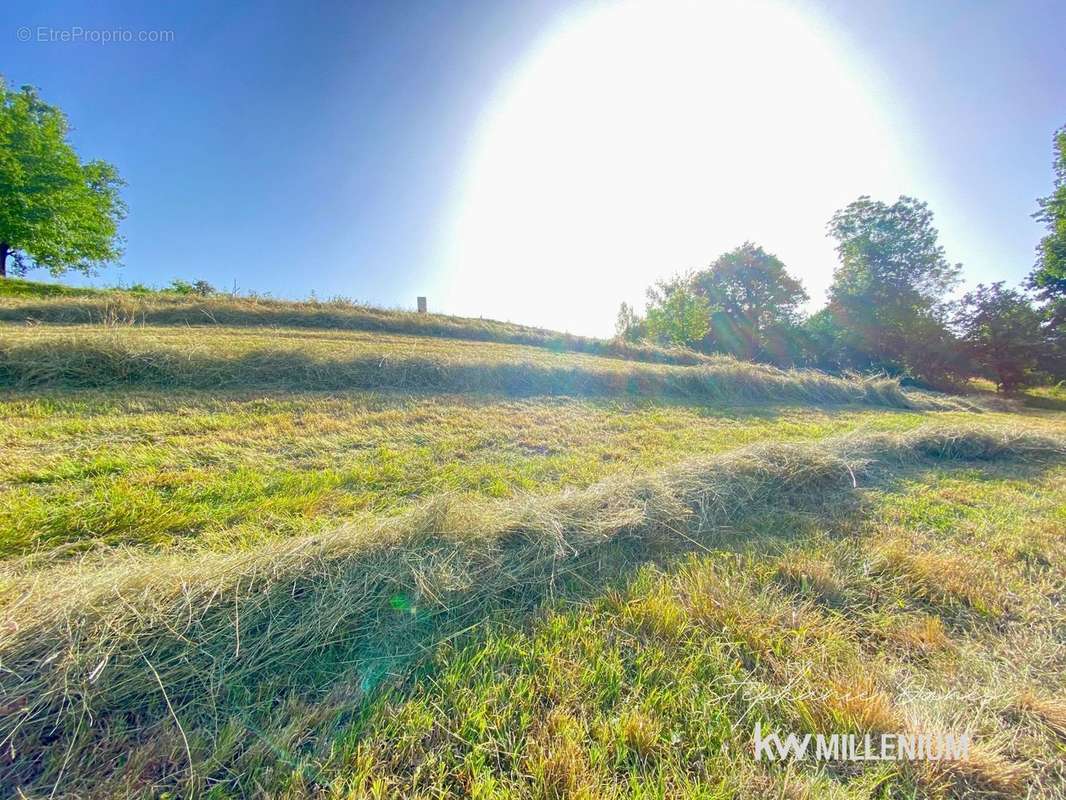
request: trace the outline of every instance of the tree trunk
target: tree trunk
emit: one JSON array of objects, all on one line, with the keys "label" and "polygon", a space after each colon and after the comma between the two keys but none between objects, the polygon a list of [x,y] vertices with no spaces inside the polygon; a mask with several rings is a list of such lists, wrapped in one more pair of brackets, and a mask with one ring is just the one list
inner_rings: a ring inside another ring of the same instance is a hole
[{"label": "tree trunk", "polygon": [[7,274],[6,269],[6,260],[8,256],[10,248],[9,244],[6,242],[0,242],[0,278],[4,278]]}]

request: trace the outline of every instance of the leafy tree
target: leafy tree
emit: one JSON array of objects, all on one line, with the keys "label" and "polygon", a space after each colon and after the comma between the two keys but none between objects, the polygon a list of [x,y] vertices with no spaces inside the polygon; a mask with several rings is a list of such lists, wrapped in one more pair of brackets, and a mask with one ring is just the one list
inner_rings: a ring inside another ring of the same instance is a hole
[{"label": "leafy tree", "polygon": [[750,242],[746,242],[735,249],[720,256],[709,268],[694,275],[692,281],[694,292],[706,298],[712,313],[709,348],[727,351],[746,359],[781,356],[781,349],[787,346],[788,329],[798,323],[799,306],[809,298],[801,283],[789,275],[781,259]]},{"label": "leafy tree", "polygon": [[1053,167],[1055,175],[1053,193],[1046,197],[1038,199],[1039,209],[1033,217],[1046,225],[1047,232],[1037,247],[1037,262],[1027,281],[1029,287],[1037,292],[1039,298],[1047,303],[1046,309],[1051,325],[1056,328],[1066,326],[1066,125],[1055,132],[1053,139],[1054,162]]},{"label": "leafy tree", "polygon": [[1015,290],[1005,289],[1002,281],[988,286],[980,285],[962,299],[956,318],[963,342],[971,354],[981,374],[995,380],[999,391],[1011,392],[1030,381],[1038,365],[1037,356],[1043,343],[1040,314],[1023,294]]},{"label": "leafy tree", "polygon": [[851,360],[846,353],[845,344],[847,333],[841,326],[838,318],[832,312],[830,308],[826,307],[819,310],[803,321],[796,333],[801,355],[800,361],[806,365],[829,371],[835,371],[849,364]]},{"label": "leafy tree", "polygon": [[42,101],[33,87],[24,86],[18,92],[10,90],[0,77],[0,277],[6,276],[8,259],[13,260],[13,273],[21,275],[33,267],[47,268],[54,276],[71,269],[87,273],[121,255],[118,225],[125,215],[125,207],[118,193],[123,183],[113,165],[97,160],[82,163],[67,139],[69,131],[67,119],[59,109]]},{"label": "leafy tree", "polygon": [[688,278],[678,278],[660,283],[648,291],[649,302],[647,307],[646,322],[649,337],[677,345],[691,346],[702,339],[709,329],[710,310],[706,299],[696,294],[692,289]]},{"label": "leafy tree", "polygon": [[210,296],[216,292],[215,288],[208,282],[204,280],[198,280],[193,283],[180,279],[174,279],[169,288],[165,290],[182,295],[198,295],[202,297]]},{"label": "leafy tree", "polygon": [[627,341],[636,342],[646,337],[647,332],[645,322],[628,303],[622,302],[616,320],[615,330],[617,338]]},{"label": "leafy tree", "polygon": [[1037,354],[1038,370],[1053,381],[1066,381],[1066,325],[1060,324],[1055,327],[1044,327],[1044,344]]},{"label": "leafy tree", "polygon": [[[943,369],[951,359],[952,340],[945,325],[950,308],[944,299],[958,280],[960,265],[947,262],[928,205],[911,197],[900,197],[892,206],[863,196],[835,214],[828,225],[829,234],[836,239],[840,260],[830,292],[830,310],[846,333],[843,343],[852,367],[908,372],[931,382],[944,379]],[[939,356],[930,363],[929,342],[935,342]]]}]

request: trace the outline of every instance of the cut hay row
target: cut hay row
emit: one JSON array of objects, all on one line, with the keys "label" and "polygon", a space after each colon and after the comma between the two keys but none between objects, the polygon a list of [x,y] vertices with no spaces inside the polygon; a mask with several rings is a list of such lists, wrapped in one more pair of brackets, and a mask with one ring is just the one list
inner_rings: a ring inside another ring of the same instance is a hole
[{"label": "cut hay row", "polygon": [[687,399],[698,402],[751,401],[829,403],[860,403],[897,408],[942,408],[953,404],[905,393],[897,380],[884,377],[839,378],[814,370],[785,370],[720,357],[700,366],[628,364],[623,367],[607,360],[484,360],[476,357],[411,353],[398,350],[369,353],[364,349],[347,352],[344,343],[329,350],[273,346],[264,338],[262,347],[234,352],[204,345],[211,331],[167,338],[147,336],[140,329],[89,335],[57,334],[37,337],[20,333],[0,341],[0,388],[97,388],[123,386],[181,388],[270,388],[296,390],[395,390],[512,395],[626,396]]},{"label": "cut hay row", "polygon": [[1066,459],[1066,442],[1054,438],[976,428],[948,429],[928,427],[906,434],[847,437],[819,445],[761,445],[638,478],[611,480],[584,490],[507,502],[462,505],[442,500],[372,526],[271,543],[244,553],[157,556],[112,551],[41,571],[9,562],[2,577],[0,643],[0,784],[51,788],[63,774],[70,787],[92,783],[120,768],[123,749],[166,726],[179,725],[187,755],[179,780],[197,781],[195,753],[205,752],[222,725],[239,717],[246,728],[281,712],[281,700],[294,695],[320,697],[342,684],[363,696],[446,638],[486,619],[494,609],[530,608],[578,583],[591,593],[634,563],[706,545],[720,527],[778,506],[840,505],[857,489],[904,462],[955,460],[1022,460],[1033,466]]},{"label": "cut hay row", "polygon": [[618,359],[667,364],[689,365],[706,363],[711,357],[683,348],[668,348],[588,337],[500,321],[382,309],[342,302],[306,302],[234,297],[191,298],[164,294],[142,295],[117,291],[83,296],[36,297],[32,299],[0,296],[0,321],[21,323],[98,324],[143,324],[157,326],[198,326],[207,325],[364,331],[527,345],[559,351],[585,353]]}]

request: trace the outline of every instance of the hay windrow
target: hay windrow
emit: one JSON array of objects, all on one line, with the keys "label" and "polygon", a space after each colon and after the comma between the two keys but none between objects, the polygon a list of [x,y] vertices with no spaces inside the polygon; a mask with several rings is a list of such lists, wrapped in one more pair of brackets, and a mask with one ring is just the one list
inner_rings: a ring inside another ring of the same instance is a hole
[{"label": "hay windrow", "polygon": [[0,341],[0,387],[45,388],[157,387],[162,388],[265,388],[295,390],[338,390],[353,389],[495,394],[514,396],[560,395],[581,396],[623,396],[688,399],[703,402],[797,402],[827,404],[857,403],[896,408],[957,408],[957,402],[904,392],[897,380],[885,377],[836,377],[814,370],[786,370],[719,357],[691,366],[628,363],[582,356],[565,361],[509,355],[498,359],[472,358],[465,354],[423,354],[396,349],[354,349],[342,343],[300,343],[297,347],[257,340],[226,349],[206,346],[206,331],[163,336],[151,331],[124,330],[75,333],[50,331],[40,336],[17,335]]},{"label": "hay windrow", "polygon": [[907,434],[848,437],[822,445],[761,445],[636,478],[610,480],[584,490],[506,502],[459,504],[446,498],[434,500],[401,517],[318,536],[275,541],[246,552],[162,556],[117,550],[23,575],[32,583],[10,581],[0,601],[4,620],[0,630],[0,777],[31,786],[44,779],[44,753],[52,748],[85,747],[80,757],[91,760],[93,732],[117,726],[143,737],[177,717],[188,728],[214,728],[238,707],[269,713],[273,699],[291,691],[323,692],[342,675],[371,692],[379,679],[371,663],[417,660],[435,641],[485,619],[493,608],[535,606],[572,575],[603,581],[598,559],[611,549],[632,545],[642,558],[694,548],[721,526],[778,505],[806,506],[850,493],[901,462],[928,459],[1020,459],[1033,463],[1061,460],[1066,454],[1064,441],[1028,434],[928,427]]},{"label": "hay windrow", "polygon": [[157,326],[202,326],[208,324],[257,328],[295,328],[311,330],[341,330],[407,334],[482,342],[500,342],[651,363],[686,365],[708,363],[712,358],[685,348],[669,348],[589,337],[499,321],[375,308],[344,301],[286,301],[267,298],[214,296],[206,299],[163,294],[146,295],[117,291],[86,295],[45,298],[0,298],[0,321],[90,325],[139,324]]}]

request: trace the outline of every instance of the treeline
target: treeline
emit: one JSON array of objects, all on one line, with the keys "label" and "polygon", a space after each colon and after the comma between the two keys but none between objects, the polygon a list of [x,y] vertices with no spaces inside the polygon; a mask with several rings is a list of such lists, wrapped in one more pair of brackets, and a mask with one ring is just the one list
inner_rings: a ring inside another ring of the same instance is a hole
[{"label": "treeline", "polygon": [[1048,230],[1038,247],[1036,265],[1022,285],[1013,289],[1000,282],[981,286],[957,299],[951,298],[962,267],[947,260],[927,204],[906,196],[890,205],[863,196],[835,214],[827,225],[839,257],[826,308],[805,317],[800,308],[809,298],[801,282],[789,273],[780,259],[750,241],[716,259],[708,268],[663,281],[650,288],[644,315],[624,303],[618,315],[617,334],[625,340],[679,344],[707,353],[722,353],[783,366],[810,366],[832,371],[875,371],[908,377],[930,386],[947,388],[973,377],[988,377],[1004,392],[1032,384],[1066,379],[1066,126],[1054,134],[1055,182],[1052,194],[1040,200],[1036,217]]}]

